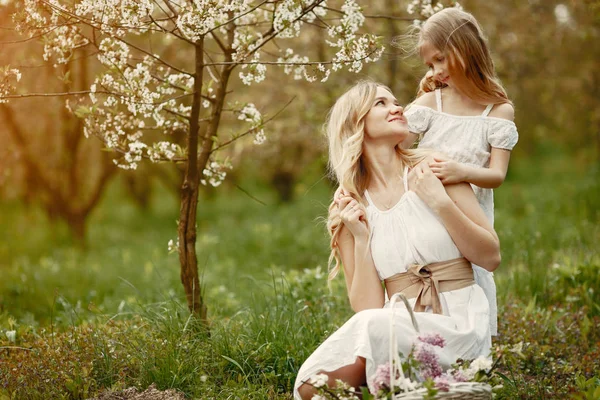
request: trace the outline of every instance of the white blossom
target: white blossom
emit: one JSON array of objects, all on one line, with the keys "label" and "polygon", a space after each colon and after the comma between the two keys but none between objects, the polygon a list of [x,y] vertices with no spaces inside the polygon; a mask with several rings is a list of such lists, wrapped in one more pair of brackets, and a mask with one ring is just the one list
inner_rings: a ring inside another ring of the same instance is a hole
[{"label": "white blossom", "polygon": [[126,67],[130,57],[130,48],[123,42],[110,37],[102,39],[98,48],[100,52],[97,57],[101,63],[110,68],[110,67],[122,69]]},{"label": "white blossom", "polygon": [[216,161],[211,161],[208,165],[204,170],[202,179],[200,180],[201,184],[205,185],[209,184],[214,187],[218,187],[222,183],[226,176],[226,172],[225,169],[230,169],[231,165],[228,163],[220,163]]},{"label": "white blossom", "polygon": [[[91,82],[88,97],[72,108],[84,121],[84,134],[99,137],[107,148],[115,150],[115,165],[133,170],[144,157],[154,162],[185,160],[185,151],[171,138],[162,138],[158,135],[185,134],[189,133],[195,70],[187,72],[169,66],[175,59],[161,49],[175,47],[179,34],[193,41],[203,39],[208,43],[216,39],[209,32],[221,35],[222,44],[232,46],[230,56],[232,61],[239,64],[239,79],[247,85],[265,81],[269,62],[275,61],[295,80],[303,79],[310,82],[327,80],[331,73],[343,69],[358,73],[366,62],[371,62],[380,57],[383,48],[377,36],[359,33],[365,20],[357,0],[340,0],[340,12],[330,18],[327,0],[282,0],[260,3],[250,0],[201,0],[179,1],[175,4],[177,12],[172,23],[156,18],[163,13],[152,0],[80,0],[73,2],[62,0],[23,0],[22,13],[15,14],[14,18],[20,31],[33,36],[43,36],[44,56],[57,64],[69,61],[75,50],[82,46],[96,47],[95,55],[104,68]],[[297,54],[290,46],[308,24],[319,24],[327,20],[327,41],[333,56],[327,60],[314,61],[297,46]],[[234,113],[238,120],[250,125],[245,131],[252,135],[255,145],[266,141],[263,117],[253,104],[221,110]],[[200,117],[204,122],[213,115],[219,78],[216,67],[206,66],[203,76]],[[20,75],[19,71],[5,67],[0,70],[0,102],[15,91]],[[203,184],[220,185],[230,165],[212,160],[202,173]],[[270,48],[262,46],[275,36],[284,51],[274,56]],[[146,44],[133,36],[144,32],[161,37],[164,41],[149,40]],[[224,57],[212,54],[219,46],[211,43],[211,57],[218,64]],[[82,29],[78,19],[83,20],[94,29],[93,39],[88,28]],[[193,64],[181,62],[177,68],[192,68]],[[157,43],[154,47],[145,46],[151,42]]]},{"label": "white blossom", "polygon": [[284,38],[293,38],[299,36],[302,23],[300,18],[302,14],[302,7],[298,7],[296,0],[284,0],[278,3],[277,3],[273,18],[273,28],[279,33],[277,37]]},{"label": "white blossom", "polygon": [[255,52],[253,58],[251,62],[254,64],[246,64],[242,66],[242,71],[240,71],[239,76],[243,83],[247,85],[251,85],[254,82],[258,83],[263,81],[266,76],[266,66],[263,64],[259,64],[260,52]]},{"label": "white blossom", "polygon": [[53,55],[56,59],[56,64],[66,64],[71,58],[74,49],[84,46],[89,43],[88,39],[81,35],[78,28],[68,25],[56,27],[51,34],[46,35],[46,39],[44,42],[44,52],[43,56],[44,60],[49,60]]},{"label": "white blossom", "polygon": [[239,112],[238,120],[254,123],[252,124],[257,125],[262,122],[262,116],[260,112],[253,103],[247,103]]},{"label": "white blossom", "polygon": [[12,94],[16,90],[15,83],[21,81],[21,72],[17,69],[7,66],[3,68],[0,67],[0,103],[5,103],[8,101],[2,97]]},{"label": "white blossom", "polygon": [[479,371],[487,372],[491,369],[493,364],[491,358],[486,357],[480,356],[472,361],[467,369],[463,370],[463,373],[468,380],[472,380]]},{"label": "white blossom", "polygon": [[174,242],[172,238],[168,243],[168,250],[169,254],[171,254],[179,251],[179,247],[180,243],[178,238],[176,242]]},{"label": "white blossom", "polygon": [[324,374],[317,374],[310,377],[309,383],[313,385],[314,387],[318,388],[326,386],[329,378],[328,375]]},{"label": "white blossom", "polygon": [[158,141],[160,142],[153,143],[152,146],[147,149],[147,153],[151,161],[156,162],[165,160],[172,160],[181,152],[181,148],[177,144],[165,141]]},{"label": "white blossom", "polygon": [[219,0],[193,0],[191,5],[183,12],[179,14],[176,23],[177,26],[186,37],[192,40],[198,40],[209,32],[224,24],[230,20],[230,13],[233,13],[233,19],[246,12],[250,6],[251,0],[242,0],[223,2]]},{"label": "white blossom", "polygon": [[152,0],[83,0],[75,5],[74,13],[79,16],[88,18],[92,24],[96,25],[99,29],[119,35],[125,34],[125,28],[128,28],[127,32],[135,34],[139,34],[145,32],[151,23],[149,16],[152,14],[154,7]]},{"label": "white blossom", "polygon": [[255,135],[253,142],[254,144],[259,145],[263,144],[266,140],[266,136],[263,128],[258,130],[256,130]]},{"label": "white blossom", "polygon": [[[409,15],[417,14],[421,17],[413,20],[413,25],[420,26],[423,22],[425,20],[436,13],[440,11],[445,7],[442,1],[438,1],[435,5],[432,5],[432,0],[412,0],[407,6],[406,10]],[[453,6],[461,10],[462,10],[462,6],[457,2],[452,2]]]},{"label": "white blossom", "polygon": [[8,330],[10,331],[6,331],[5,334],[9,342],[10,342],[14,343],[16,340],[16,330]]}]

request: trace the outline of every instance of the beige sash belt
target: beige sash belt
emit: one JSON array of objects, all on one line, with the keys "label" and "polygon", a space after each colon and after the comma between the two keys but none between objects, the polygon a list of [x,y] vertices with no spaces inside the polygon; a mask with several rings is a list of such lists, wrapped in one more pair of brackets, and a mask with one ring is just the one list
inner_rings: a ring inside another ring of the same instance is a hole
[{"label": "beige sash belt", "polygon": [[416,297],[416,302],[414,307],[414,311],[425,311],[427,306],[431,306],[435,314],[443,314],[439,293],[465,288],[474,284],[473,272],[471,264],[464,257],[451,260],[425,265],[413,264],[409,267],[407,272],[394,275],[384,280],[389,297],[391,297],[394,293],[403,292],[407,298],[412,298]]}]

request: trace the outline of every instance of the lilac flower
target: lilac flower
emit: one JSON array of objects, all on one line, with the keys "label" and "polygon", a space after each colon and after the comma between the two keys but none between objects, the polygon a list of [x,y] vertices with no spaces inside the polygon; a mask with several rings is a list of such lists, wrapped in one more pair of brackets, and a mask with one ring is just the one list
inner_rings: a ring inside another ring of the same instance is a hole
[{"label": "lilac flower", "polygon": [[434,382],[435,388],[439,390],[444,392],[448,392],[450,388],[450,383],[452,383],[452,377],[446,374],[443,374],[439,376],[434,378]]},{"label": "lilac flower", "polygon": [[439,363],[439,358],[435,351],[433,346],[428,343],[423,342],[416,346],[415,354],[415,358],[420,364],[420,369],[424,379],[439,377],[442,373],[442,369]]},{"label": "lilac flower", "polygon": [[427,343],[433,346],[436,346],[442,348],[445,346],[445,340],[440,334],[436,333],[432,333],[422,336],[418,336],[418,340],[424,343]]},{"label": "lilac flower", "polygon": [[379,364],[375,373],[371,378],[373,390],[371,394],[376,395],[381,389],[385,390],[389,388],[390,379],[391,375],[391,368],[390,363]]}]

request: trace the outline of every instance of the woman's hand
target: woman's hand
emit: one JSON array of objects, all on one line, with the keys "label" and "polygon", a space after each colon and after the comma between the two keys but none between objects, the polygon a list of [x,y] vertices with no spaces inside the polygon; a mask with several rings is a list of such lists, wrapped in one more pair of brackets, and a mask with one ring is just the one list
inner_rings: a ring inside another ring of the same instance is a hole
[{"label": "woman's hand", "polygon": [[416,179],[414,184],[412,186],[412,190],[432,209],[436,211],[443,205],[449,201],[451,201],[441,181],[436,176],[426,162],[420,162],[415,168]]},{"label": "woman's hand", "polygon": [[355,199],[341,190],[338,197],[336,198],[336,202],[340,211],[340,219],[353,235],[355,239],[360,238],[368,238],[369,233],[366,221],[366,211],[363,205],[361,204]]},{"label": "woman's hand", "polygon": [[452,160],[443,156],[435,155],[433,161],[429,162],[429,166],[434,175],[445,185],[458,183],[466,181],[467,177],[466,171],[463,164]]}]

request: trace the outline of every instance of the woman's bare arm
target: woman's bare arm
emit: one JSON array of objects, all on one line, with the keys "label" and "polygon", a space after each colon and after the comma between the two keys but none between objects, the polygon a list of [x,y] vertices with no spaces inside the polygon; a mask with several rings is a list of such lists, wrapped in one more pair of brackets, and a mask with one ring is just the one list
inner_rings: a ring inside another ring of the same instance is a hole
[{"label": "woman's bare arm", "polygon": [[[354,235],[346,224],[342,226],[337,242],[339,252],[344,271],[348,295],[352,309],[356,312],[367,309],[380,308],[384,305],[384,292],[371,255],[368,230],[366,234],[360,234],[361,230],[355,229]],[[348,221],[348,224],[354,223],[356,226],[357,222]],[[340,206],[344,206],[343,202]],[[364,224],[364,222],[357,223]]]},{"label": "woman's bare arm", "polygon": [[490,271],[496,270],[500,262],[500,252],[499,239],[480,206],[469,184],[465,183],[460,183],[443,186],[440,180],[436,178],[425,160],[415,167],[415,176],[413,189],[426,204],[439,216],[461,253],[470,261]]}]

